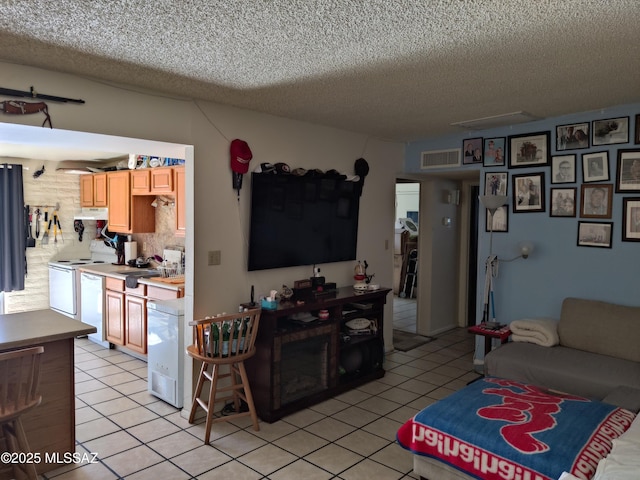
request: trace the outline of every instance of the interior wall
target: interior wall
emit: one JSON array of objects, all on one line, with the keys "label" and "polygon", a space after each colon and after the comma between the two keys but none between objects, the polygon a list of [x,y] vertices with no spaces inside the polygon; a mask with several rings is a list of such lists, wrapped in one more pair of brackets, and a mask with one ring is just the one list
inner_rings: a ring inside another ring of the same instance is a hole
[{"label": "interior wall", "polygon": [[431,178],[421,183],[419,241],[418,282],[419,298],[417,324],[417,333],[424,335],[436,335],[456,327],[458,316],[458,277],[460,222],[460,206],[446,201],[448,192],[460,189],[459,182],[442,178]]},{"label": "interior wall", "polygon": [[[258,295],[311,276],[312,267],[297,267],[248,273],[246,267],[250,206],[250,176],[245,176],[239,200],[232,184],[228,148],[231,140],[237,137],[247,141],[253,153],[251,169],[262,162],[285,162],[294,167],[332,169],[352,173],[355,160],[363,156],[370,166],[361,200],[358,242],[358,259],[368,261],[376,282],[384,286],[392,286],[393,264],[395,172],[401,169],[404,153],[403,144],[383,141],[358,134],[207,102],[198,102],[137,91],[128,87],[113,86],[83,78],[19,65],[0,63],[0,84],[15,88],[36,83],[39,91],[86,100],[84,105],[50,103],[49,110],[55,128],[90,132],[194,145],[194,162],[187,169],[187,202],[194,219],[192,228],[194,245],[193,260],[193,313],[195,317],[236,310],[239,303],[248,301],[251,284]],[[339,262],[320,266],[327,279],[343,286],[353,284],[353,262]],[[36,115],[4,116],[2,120],[27,125],[40,125],[42,120]],[[392,302],[388,301],[384,314],[389,320],[385,326],[386,348],[391,349],[391,332]],[[210,250],[221,250],[221,265],[208,266],[207,260]]]},{"label": "interior wall", "polygon": [[[576,187],[579,206],[580,189],[582,182],[582,154],[604,151],[608,153],[610,181],[599,182],[615,184],[619,149],[639,148],[634,144],[635,116],[640,110],[640,104],[631,104],[542,120],[513,126],[418,141],[408,144],[405,157],[405,172],[420,173],[420,156],[422,151],[456,148],[460,148],[464,139],[474,137],[496,137],[550,131],[550,154],[576,154],[576,184],[550,185],[550,166],[510,169],[506,167],[484,167],[480,165],[465,165],[442,172],[468,170],[477,171],[481,178],[481,191],[484,187],[484,173],[489,172],[508,172],[509,218],[508,233],[494,233],[493,247],[499,258],[508,259],[517,255],[517,246],[520,241],[528,240],[534,243],[536,249],[527,261],[522,259],[500,265],[499,277],[495,280],[497,321],[508,323],[515,319],[527,317],[558,317],[563,298],[570,296],[594,299],[627,305],[638,305],[638,288],[636,263],[628,260],[638,257],[640,243],[622,241],[623,198],[638,195],[613,193],[612,218],[595,220],[613,223],[612,249],[577,246],[578,222],[595,219],[575,217],[550,217],[550,187]],[[629,116],[629,142],[624,144],[593,146],[587,149],[557,152],[556,147],[556,126],[618,117]],[[545,212],[514,213],[512,206],[512,174],[545,173]],[[485,232],[485,214],[483,208],[479,214],[478,293],[476,300],[477,318],[481,318],[482,304],[482,286],[484,282],[484,262],[489,252],[489,233]]]}]

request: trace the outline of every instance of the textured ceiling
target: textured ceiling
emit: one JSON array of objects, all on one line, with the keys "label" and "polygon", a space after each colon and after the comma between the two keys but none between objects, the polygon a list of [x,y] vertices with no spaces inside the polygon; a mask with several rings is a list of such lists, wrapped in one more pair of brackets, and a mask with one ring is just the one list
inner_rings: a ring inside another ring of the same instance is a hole
[{"label": "textured ceiling", "polygon": [[[4,0],[0,1],[0,59],[153,90],[182,97],[208,100],[399,141],[408,141],[462,131],[450,123],[519,111],[543,118],[640,101],[640,0],[494,0],[223,0],[146,1],[126,0]],[[25,85],[0,85],[5,88],[28,89]]]}]

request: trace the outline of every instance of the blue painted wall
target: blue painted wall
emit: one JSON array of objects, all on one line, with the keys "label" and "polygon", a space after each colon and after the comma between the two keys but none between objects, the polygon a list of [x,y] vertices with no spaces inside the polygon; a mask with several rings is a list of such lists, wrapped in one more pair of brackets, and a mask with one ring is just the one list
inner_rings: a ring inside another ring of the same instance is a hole
[{"label": "blue painted wall", "polygon": [[[494,283],[496,316],[498,321],[507,323],[518,318],[547,316],[558,318],[563,298],[570,296],[595,299],[628,305],[640,305],[640,242],[622,242],[623,197],[640,197],[640,193],[615,194],[618,149],[640,148],[634,144],[636,114],[640,114],[640,104],[632,104],[575,114],[523,124],[476,132],[470,132],[413,142],[407,145],[405,156],[405,172],[426,174],[433,170],[420,170],[420,153],[429,150],[460,148],[464,139],[479,137],[496,137],[550,131],[551,155],[576,154],[576,184],[550,184],[551,166],[510,169],[506,166],[487,168],[477,165],[463,165],[455,169],[474,169],[480,171],[481,191],[484,191],[484,173],[492,171],[508,172],[509,218],[508,232],[494,233],[493,250],[499,258],[508,259],[516,256],[518,243],[527,239],[535,244],[535,249],[530,258],[500,263],[498,276]],[[614,189],[611,219],[586,219],[579,216],[580,187],[582,183],[582,153],[608,151],[610,180],[602,183],[613,183]],[[592,147],[585,149],[556,152],[556,126],[617,117],[629,116],[629,143]],[[545,212],[512,213],[512,174],[527,174],[543,171],[545,175]],[[577,246],[578,221],[600,221],[613,222],[612,249]],[[575,218],[550,217],[550,187],[577,187],[576,206],[577,214]],[[480,215],[477,318],[481,318],[483,299],[484,263],[489,253],[489,234],[485,232],[485,214],[482,208]]]}]

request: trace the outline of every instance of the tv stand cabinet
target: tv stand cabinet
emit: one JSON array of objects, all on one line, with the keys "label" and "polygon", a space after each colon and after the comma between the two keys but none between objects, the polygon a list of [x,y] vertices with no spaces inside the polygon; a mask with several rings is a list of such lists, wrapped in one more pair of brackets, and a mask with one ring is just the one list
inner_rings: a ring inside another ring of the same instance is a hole
[{"label": "tv stand cabinet", "polygon": [[[271,423],[287,415],[383,376],[384,346],[384,307],[387,295],[392,290],[386,288],[357,294],[352,287],[341,287],[333,294],[305,300],[302,305],[292,301],[279,302],[276,310],[262,310],[256,345],[256,354],[245,362],[257,411],[262,420]],[[371,321],[371,328],[353,333],[345,323],[357,318],[364,318]],[[305,322],[305,313],[318,317],[319,310],[329,310],[328,320],[316,320]],[[302,322],[295,319],[303,316]]]}]

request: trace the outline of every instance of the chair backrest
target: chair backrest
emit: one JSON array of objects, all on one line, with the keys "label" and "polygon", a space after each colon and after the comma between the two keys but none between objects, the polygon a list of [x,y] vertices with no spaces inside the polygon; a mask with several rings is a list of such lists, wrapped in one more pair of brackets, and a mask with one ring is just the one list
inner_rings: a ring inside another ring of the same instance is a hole
[{"label": "chair backrest", "polygon": [[38,389],[40,373],[40,356],[44,351],[44,347],[40,346],[0,353],[0,420],[6,420],[18,415],[26,410],[39,404],[42,398],[38,393]]},{"label": "chair backrest", "polygon": [[241,356],[245,358],[252,355],[255,351],[255,343],[259,324],[261,309],[257,308],[238,313],[221,315],[192,321],[188,324],[194,327],[195,347],[198,355],[206,359],[219,360],[232,360]]}]

